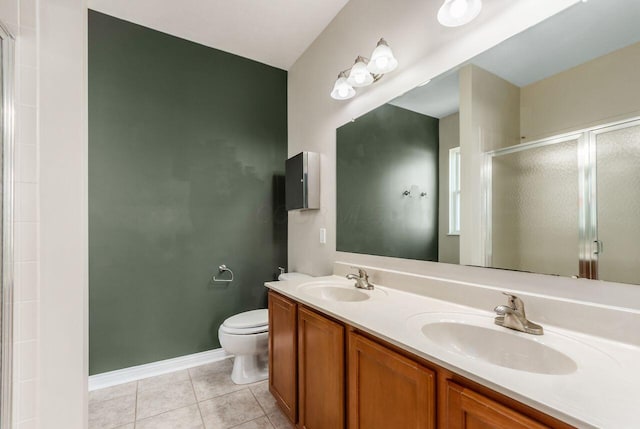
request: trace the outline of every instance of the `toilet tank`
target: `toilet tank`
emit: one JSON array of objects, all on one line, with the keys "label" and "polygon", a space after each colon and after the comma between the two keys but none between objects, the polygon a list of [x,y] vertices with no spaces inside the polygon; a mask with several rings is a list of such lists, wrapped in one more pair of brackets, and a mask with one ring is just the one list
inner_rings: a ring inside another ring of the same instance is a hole
[{"label": "toilet tank", "polygon": [[290,272],[286,273],[283,273],[278,276],[278,280],[280,281],[301,280],[310,279],[313,277],[306,274],[294,272]]}]

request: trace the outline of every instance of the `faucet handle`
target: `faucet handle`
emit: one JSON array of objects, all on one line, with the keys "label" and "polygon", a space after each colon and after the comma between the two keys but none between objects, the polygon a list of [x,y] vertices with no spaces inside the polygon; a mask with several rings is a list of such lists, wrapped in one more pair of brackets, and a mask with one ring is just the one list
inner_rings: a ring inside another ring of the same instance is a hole
[{"label": "faucet handle", "polygon": [[358,274],[360,278],[369,280],[368,279],[368,274],[363,268],[354,266],[351,266],[352,269],[354,269],[358,270]]},{"label": "faucet handle", "polygon": [[506,292],[502,292],[502,294],[508,297],[508,302],[510,307],[518,311],[525,317],[525,313],[524,302],[517,296]]}]

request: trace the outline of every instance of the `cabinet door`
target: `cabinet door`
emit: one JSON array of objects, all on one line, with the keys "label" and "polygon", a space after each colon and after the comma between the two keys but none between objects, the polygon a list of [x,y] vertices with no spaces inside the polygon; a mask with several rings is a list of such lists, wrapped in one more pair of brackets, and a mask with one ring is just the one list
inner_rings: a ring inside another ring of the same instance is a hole
[{"label": "cabinet door", "polygon": [[345,425],[345,397],[344,328],[345,327],[301,306],[298,313],[299,381],[299,428],[304,429],[343,429]]},{"label": "cabinet door", "polygon": [[297,420],[297,306],[295,302],[273,292],[269,292],[269,389],[277,400],[286,415],[294,424]]},{"label": "cabinet door", "polygon": [[349,429],[388,429],[392,428],[413,429],[431,429],[435,427],[435,373],[413,361],[383,346],[355,333],[349,333],[348,383]]},{"label": "cabinet door", "polygon": [[512,409],[490,399],[474,391],[452,382],[448,380],[446,396],[448,413],[447,425],[448,429],[540,429],[548,427]]}]

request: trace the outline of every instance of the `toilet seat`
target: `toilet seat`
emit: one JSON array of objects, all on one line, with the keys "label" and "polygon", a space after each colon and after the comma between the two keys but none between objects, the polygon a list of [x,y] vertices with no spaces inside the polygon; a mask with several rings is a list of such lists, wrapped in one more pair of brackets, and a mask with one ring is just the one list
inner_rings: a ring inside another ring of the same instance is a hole
[{"label": "toilet seat", "polygon": [[230,328],[223,325],[221,328],[222,331],[229,334],[238,335],[250,335],[257,334],[265,332],[268,332],[268,325],[261,326],[250,328],[242,329],[234,328]]},{"label": "toilet seat", "polygon": [[268,332],[268,309],[260,309],[258,310],[253,310],[237,314],[226,319],[221,327],[222,330],[227,333],[237,335],[249,335]]}]

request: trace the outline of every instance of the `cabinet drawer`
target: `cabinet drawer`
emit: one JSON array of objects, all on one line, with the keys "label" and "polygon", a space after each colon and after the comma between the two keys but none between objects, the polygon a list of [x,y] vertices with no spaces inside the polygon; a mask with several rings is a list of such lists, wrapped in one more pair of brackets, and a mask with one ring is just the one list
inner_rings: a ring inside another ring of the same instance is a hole
[{"label": "cabinet drawer", "polygon": [[448,415],[447,424],[448,429],[540,429],[550,428],[514,410],[472,390],[461,386],[448,380],[446,396]]}]

